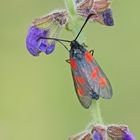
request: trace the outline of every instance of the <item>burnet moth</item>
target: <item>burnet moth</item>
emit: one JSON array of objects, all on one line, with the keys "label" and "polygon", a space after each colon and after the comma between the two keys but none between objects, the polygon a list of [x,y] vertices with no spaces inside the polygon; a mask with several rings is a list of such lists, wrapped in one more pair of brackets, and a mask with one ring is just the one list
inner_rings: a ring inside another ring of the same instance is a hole
[{"label": "burnet moth", "polygon": [[[71,41],[62,39],[54,38],[44,38],[42,37],[38,39],[41,39],[54,40],[59,42],[60,43],[68,50],[70,57],[70,59],[66,61],[70,64],[73,79],[75,90],[78,98],[81,104],[84,108],[89,108],[91,105],[93,99],[96,100],[98,100],[100,96],[101,97],[106,99],[110,99],[112,96],[112,88],[110,83],[107,77],[95,59],[93,55],[93,50],[91,51],[89,51],[86,49],[84,44],[80,44],[77,40],[81,32],[88,21],[93,14],[90,14],[87,18],[80,30],[78,34],[75,39]],[[66,42],[70,43],[70,51],[66,46],[66,45],[61,42]]]}]

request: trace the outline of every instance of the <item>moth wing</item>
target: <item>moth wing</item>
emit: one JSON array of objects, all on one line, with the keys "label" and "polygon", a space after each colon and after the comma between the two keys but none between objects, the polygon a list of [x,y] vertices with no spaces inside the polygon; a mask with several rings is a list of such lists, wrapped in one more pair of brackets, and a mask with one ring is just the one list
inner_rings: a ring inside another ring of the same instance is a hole
[{"label": "moth wing", "polygon": [[81,104],[84,108],[89,108],[91,106],[92,100],[91,92],[87,87],[86,80],[85,83],[82,84],[82,79],[81,82],[79,82],[75,79],[76,75],[78,77],[83,77],[84,79],[82,71],[81,70],[80,68],[78,72],[73,70],[72,71],[72,75],[75,89],[77,96]]},{"label": "moth wing", "polygon": [[100,89],[99,96],[100,96],[106,99],[110,99],[111,98],[113,93],[111,84],[110,83],[106,75],[103,71],[99,65],[96,60],[94,60],[96,64],[97,75],[99,76],[97,76],[98,80],[100,87],[99,85]]}]

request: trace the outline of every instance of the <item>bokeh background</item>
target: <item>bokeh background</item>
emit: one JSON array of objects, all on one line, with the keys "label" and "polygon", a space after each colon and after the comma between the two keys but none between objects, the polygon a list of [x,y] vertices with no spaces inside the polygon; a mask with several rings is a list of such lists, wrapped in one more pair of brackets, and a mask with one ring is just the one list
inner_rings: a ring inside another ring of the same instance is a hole
[{"label": "bokeh background", "polygon": [[[69,136],[83,130],[91,122],[92,118],[91,110],[84,110],[79,103],[75,93],[69,65],[64,60],[68,58],[68,54],[63,47],[58,44],[54,53],[48,56],[42,55],[37,58],[34,57],[29,54],[26,49],[25,40],[28,28],[34,18],[41,16],[55,9],[65,8],[64,1],[62,0],[10,0],[12,1],[4,0],[0,0],[0,80],[0,140],[66,140]],[[112,6],[115,23],[115,27],[106,27],[96,23],[91,23],[86,26],[85,30],[86,42],[90,49],[95,49],[95,56],[99,63],[107,74],[113,87],[114,95],[112,99],[108,101],[102,99],[101,104],[102,115],[106,124],[117,123],[128,124],[130,129],[135,135],[137,140],[140,139],[139,127],[140,113],[140,80],[140,44],[139,46],[140,28],[139,7],[140,3],[139,0],[132,1],[124,0],[114,0]],[[63,30],[60,36],[62,38],[66,38],[73,39],[73,35]]]}]

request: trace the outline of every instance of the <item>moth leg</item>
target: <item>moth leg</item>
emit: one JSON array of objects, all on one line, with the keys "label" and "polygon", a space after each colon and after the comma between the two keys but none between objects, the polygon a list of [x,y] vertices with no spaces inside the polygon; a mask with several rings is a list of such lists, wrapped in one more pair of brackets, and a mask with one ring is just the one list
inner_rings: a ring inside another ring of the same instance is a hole
[{"label": "moth leg", "polygon": [[70,64],[70,60],[68,59],[66,60],[65,61],[69,64]]},{"label": "moth leg", "polygon": [[89,52],[90,52],[93,57],[94,51],[94,50],[90,50]]},{"label": "moth leg", "polygon": [[86,48],[89,47],[84,43],[82,43],[82,46]]}]

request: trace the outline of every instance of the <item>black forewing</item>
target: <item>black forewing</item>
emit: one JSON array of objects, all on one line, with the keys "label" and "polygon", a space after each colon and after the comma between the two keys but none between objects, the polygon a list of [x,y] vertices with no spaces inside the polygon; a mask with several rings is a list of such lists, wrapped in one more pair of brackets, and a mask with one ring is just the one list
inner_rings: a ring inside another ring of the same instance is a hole
[{"label": "black forewing", "polygon": [[98,68],[98,73],[97,71],[98,77],[97,75],[98,82],[100,82],[100,78],[104,78],[106,82],[105,86],[101,86],[100,84],[100,89],[99,96],[100,96],[106,99],[110,99],[111,98],[113,94],[112,87],[106,75],[103,71],[95,59],[94,62]]},{"label": "black forewing", "polygon": [[[80,58],[82,59],[74,58],[74,59],[77,65],[77,69],[76,70],[72,69],[71,68],[73,80],[74,81],[74,85],[78,98],[80,102],[84,108],[89,108],[92,102],[92,94],[94,90],[97,94],[99,91],[99,85],[96,78],[94,81],[91,77],[91,72],[93,68],[93,63],[92,65],[87,63],[85,59],[84,55]],[[81,84],[75,80],[74,76],[77,76],[82,77],[85,81],[85,83],[83,84]],[[84,93],[83,96],[81,96],[79,95],[77,90],[78,88],[82,88]]]},{"label": "black forewing", "polygon": [[[90,96],[94,93],[92,92],[96,92],[99,96],[104,98],[106,99],[110,99],[112,96],[112,88],[110,83],[107,77],[95,59],[94,57],[90,63],[88,63],[85,57],[85,52],[84,55],[80,56],[80,59],[76,58],[78,57],[73,58],[75,61],[77,65],[77,69],[76,70],[72,69],[71,68],[73,80],[74,81],[74,85],[78,98],[80,102],[84,108],[89,108],[92,102],[92,96]],[[74,79],[75,76],[79,76],[84,78],[85,82],[83,85],[82,85]],[[77,91],[77,88],[82,88],[84,92],[83,96],[80,96]],[[101,86],[100,81],[101,78],[106,80],[106,85],[104,86],[105,87]],[[95,69],[96,70],[97,68],[97,77],[94,79],[93,80],[92,73]],[[86,52],[90,55],[91,55],[87,50]]]}]

